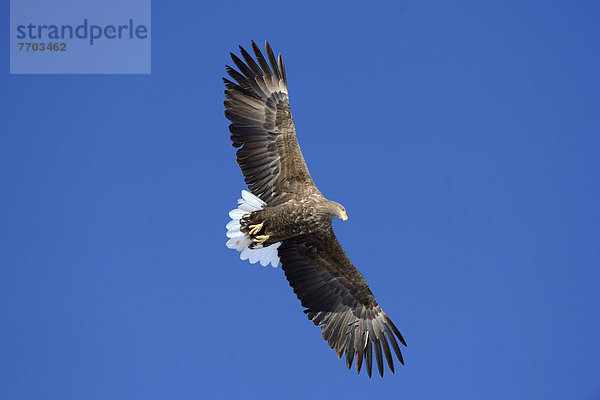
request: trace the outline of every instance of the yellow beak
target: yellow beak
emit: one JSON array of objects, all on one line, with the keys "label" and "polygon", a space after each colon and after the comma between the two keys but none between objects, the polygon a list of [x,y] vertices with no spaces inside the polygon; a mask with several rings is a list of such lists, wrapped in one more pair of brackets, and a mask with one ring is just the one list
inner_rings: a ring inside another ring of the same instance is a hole
[{"label": "yellow beak", "polygon": [[349,220],[348,219],[348,217],[346,212],[344,211],[341,212],[342,217],[341,217],[343,221]]}]

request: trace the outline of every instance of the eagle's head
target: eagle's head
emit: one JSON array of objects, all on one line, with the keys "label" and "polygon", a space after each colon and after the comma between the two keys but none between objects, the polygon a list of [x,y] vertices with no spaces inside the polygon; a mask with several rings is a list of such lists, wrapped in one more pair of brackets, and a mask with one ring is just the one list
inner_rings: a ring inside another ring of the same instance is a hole
[{"label": "eagle's head", "polygon": [[340,204],[336,202],[327,200],[326,210],[327,212],[327,216],[331,217],[332,218],[339,218],[343,220],[344,221],[348,220],[348,217],[345,208]]}]

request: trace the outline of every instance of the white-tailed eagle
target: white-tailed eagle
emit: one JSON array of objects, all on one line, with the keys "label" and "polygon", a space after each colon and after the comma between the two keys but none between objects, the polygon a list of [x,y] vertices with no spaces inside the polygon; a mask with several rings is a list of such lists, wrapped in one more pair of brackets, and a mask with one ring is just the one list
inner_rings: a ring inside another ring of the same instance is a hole
[{"label": "white-tailed eagle", "polygon": [[265,58],[256,44],[252,42],[253,57],[240,46],[242,60],[232,52],[231,56],[238,70],[227,66],[227,73],[234,81],[223,78],[226,88],[225,115],[231,122],[229,128],[233,145],[237,150],[237,159],[249,191],[243,191],[238,208],[230,212],[231,221],[227,225],[228,247],[240,251],[242,259],[276,267],[280,261],[287,278],[310,320],[321,328],[323,338],[341,359],[345,354],[347,367],[351,368],[354,358],[358,374],[364,359],[368,375],[371,376],[373,357],[381,377],[384,372],[384,357],[392,373],[394,369],[392,350],[404,364],[398,341],[406,347],[405,340],[375,299],[364,277],[355,267],[336,238],[332,228],[332,218],[348,219],[343,206],[324,197],[313,183],[299,146],[290,109],[285,69],[281,55],[276,59],[267,41]]}]

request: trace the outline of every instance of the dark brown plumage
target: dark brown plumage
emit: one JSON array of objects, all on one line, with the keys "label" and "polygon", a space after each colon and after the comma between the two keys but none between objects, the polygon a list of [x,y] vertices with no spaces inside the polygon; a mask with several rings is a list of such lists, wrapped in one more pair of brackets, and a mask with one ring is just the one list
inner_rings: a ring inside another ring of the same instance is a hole
[{"label": "dark brown plumage", "polygon": [[233,146],[237,148],[237,160],[250,193],[244,192],[238,209],[231,212],[232,221],[228,225],[228,247],[242,251],[241,258],[276,266],[280,260],[288,281],[302,304],[309,319],[322,330],[323,338],[341,359],[345,354],[348,369],[355,358],[357,373],[361,370],[363,359],[370,377],[374,358],[381,377],[384,373],[383,358],[394,373],[392,350],[402,364],[403,360],[398,341],[406,346],[402,335],[378,304],[362,274],[355,268],[336,238],[332,228],[332,218],[347,219],[345,210],[340,204],[327,200],[314,185],[299,147],[289,104],[286,75],[281,55],[276,59],[267,41],[265,58],[256,44],[251,42],[255,59],[240,46],[243,61],[232,53],[232,58],[239,71],[227,66],[227,72],[233,81],[223,78],[226,88],[225,115],[231,122],[229,127]]}]

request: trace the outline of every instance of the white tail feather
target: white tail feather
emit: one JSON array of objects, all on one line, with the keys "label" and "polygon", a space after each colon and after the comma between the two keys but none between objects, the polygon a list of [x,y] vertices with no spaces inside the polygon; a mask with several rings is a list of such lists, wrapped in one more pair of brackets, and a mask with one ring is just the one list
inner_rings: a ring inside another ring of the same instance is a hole
[{"label": "white tail feather", "polygon": [[260,210],[266,205],[262,200],[246,190],[242,190],[242,198],[238,199],[238,208],[230,211],[229,214],[231,220],[226,226],[228,239],[226,246],[231,249],[235,249],[241,253],[239,257],[243,260],[248,259],[251,264],[258,262],[263,266],[270,264],[274,267],[277,267],[279,260],[277,249],[281,244],[280,242],[264,247],[262,245],[254,248],[248,248],[252,243],[252,239],[240,230],[241,227],[240,220],[243,216],[252,212]]}]

